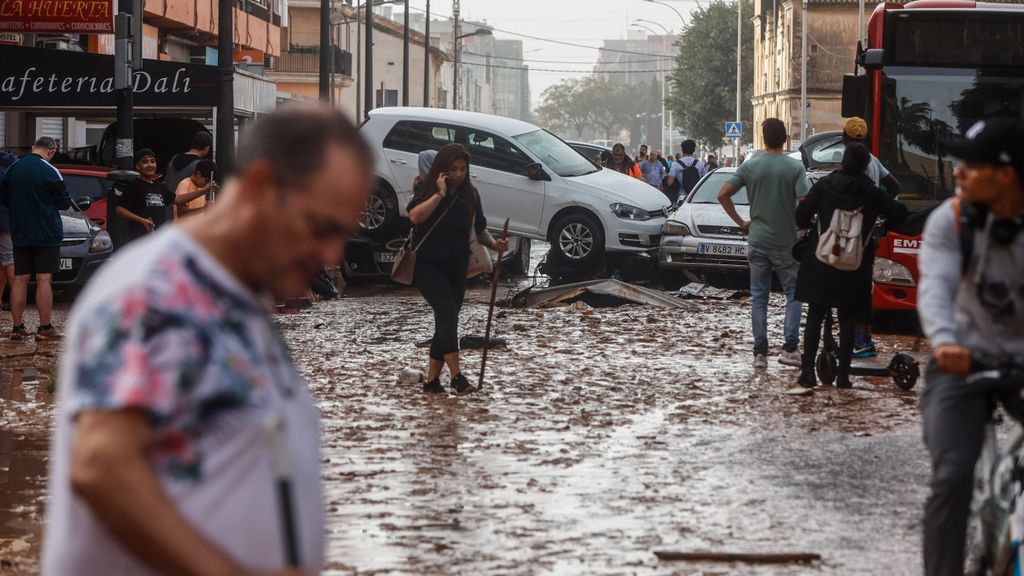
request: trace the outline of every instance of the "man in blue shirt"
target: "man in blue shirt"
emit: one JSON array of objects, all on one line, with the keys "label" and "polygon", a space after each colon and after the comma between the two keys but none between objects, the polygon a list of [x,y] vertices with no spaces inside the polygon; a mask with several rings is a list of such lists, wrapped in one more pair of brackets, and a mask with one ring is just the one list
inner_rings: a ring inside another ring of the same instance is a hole
[{"label": "man in blue shirt", "polygon": [[9,209],[13,247],[15,276],[11,291],[11,303],[13,326],[10,340],[23,340],[29,336],[22,319],[26,305],[29,279],[36,275],[36,303],[39,313],[39,324],[36,334],[36,340],[58,339],[61,335],[51,325],[52,295],[52,276],[59,271],[60,248],[63,237],[63,226],[59,211],[71,208],[71,201],[61,174],[50,162],[57,151],[56,141],[49,137],[40,137],[33,146],[31,153],[20,159],[8,169],[0,191],[0,205]]},{"label": "man in blue shirt", "polygon": [[640,169],[644,180],[650,185],[661,190],[662,182],[666,176],[665,169],[659,159],[659,151],[654,151],[645,160],[640,163]]}]

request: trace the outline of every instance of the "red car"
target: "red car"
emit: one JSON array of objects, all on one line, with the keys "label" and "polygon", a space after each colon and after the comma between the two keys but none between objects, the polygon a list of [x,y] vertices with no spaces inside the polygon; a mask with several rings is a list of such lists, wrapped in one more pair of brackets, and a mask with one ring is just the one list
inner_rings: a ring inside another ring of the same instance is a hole
[{"label": "red car", "polygon": [[107,229],[107,194],[112,184],[106,177],[113,168],[100,166],[59,164],[54,166],[61,172],[70,196],[78,205],[89,204],[83,212],[102,229]]}]

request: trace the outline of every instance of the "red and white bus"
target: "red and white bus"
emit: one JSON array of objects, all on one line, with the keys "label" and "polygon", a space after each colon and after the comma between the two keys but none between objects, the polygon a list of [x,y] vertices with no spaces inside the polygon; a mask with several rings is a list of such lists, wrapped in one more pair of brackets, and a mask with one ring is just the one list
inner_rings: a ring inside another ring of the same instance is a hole
[{"label": "red and white bus", "polygon": [[953,0],[919,0],[905,4],[879,4],[869,20],[867,49],[858,56],[867,73],[846,76],[843,91],[843,117],[860,116],[867,120],[872,151],[902,184],[900,198],[912,211],[911,221],[885,237],[876,255],[874,303],[876,310],[910,310],[916,306],[917,260],[925,218],[935,206],[955,193],[954,160],[944,148],[945,139],[962,133],[979,119],[997,116],[1024,117],[1024,5]]}]

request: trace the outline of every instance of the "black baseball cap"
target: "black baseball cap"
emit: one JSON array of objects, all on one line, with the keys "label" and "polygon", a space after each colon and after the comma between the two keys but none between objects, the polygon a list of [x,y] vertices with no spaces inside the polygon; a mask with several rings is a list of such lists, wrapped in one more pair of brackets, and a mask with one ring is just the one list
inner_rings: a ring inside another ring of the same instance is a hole
[{"label": "black baseball cap", "polygon": [[978,121],[962,137],[954,138],[946,142],[946,146],[952,155],[964,160],[996,165],[1012,165],[1020,176],[1024,179],[1024,125],[1021,121],[1008,118],[992,118]]},{"label": "black baseball cap", "polygon": [[148,156],[156,157],[155,153],[152,149],[148,148],[142,148],[135,152],[134,157],[134,162],[137,163],[145,157]]}]

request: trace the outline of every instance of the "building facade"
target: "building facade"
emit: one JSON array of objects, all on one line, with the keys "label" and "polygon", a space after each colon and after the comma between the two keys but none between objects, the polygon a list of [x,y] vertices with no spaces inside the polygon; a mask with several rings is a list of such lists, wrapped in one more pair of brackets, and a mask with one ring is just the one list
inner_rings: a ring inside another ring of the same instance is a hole
[{"label": "building facade", "polygon": [[[798,0],[754,0],[754,77],[753,104],[755,149],[763,145],[759,127],[766,118],[775,117],[784,121],[791,136],[791,148],[795,149],[799,143],[800,133],[802,7]],[[841,129],[843,121],[841,114],[842,80],[844,74],[853,71],[859,24],[857,0],[808,0],[807,21],[808,30],[807,73],[807,136],[824,131]]]},{"label": "building facade", "polygon": [[523,44],[521,40],[496,40],[493,74],[494,84],[494,113],[498,115],[530,122],[532,118],[530,103],[529,68],[523,62]]}]

